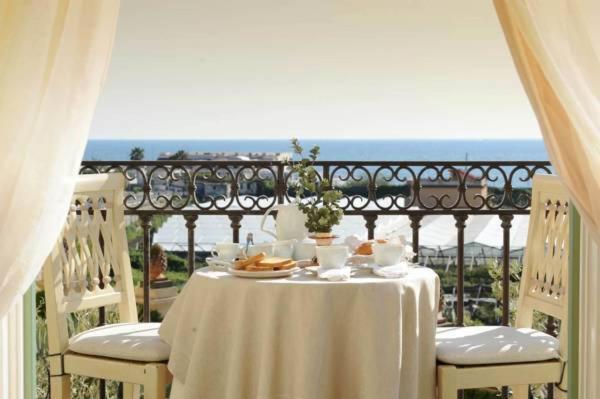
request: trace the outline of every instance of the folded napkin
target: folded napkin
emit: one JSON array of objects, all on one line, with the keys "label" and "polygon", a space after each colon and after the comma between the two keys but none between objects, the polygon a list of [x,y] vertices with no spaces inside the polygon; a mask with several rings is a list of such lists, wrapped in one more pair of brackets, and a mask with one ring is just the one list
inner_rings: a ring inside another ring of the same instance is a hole
[{"label": "folded napkin", "polygon": [[317,273],[319,278],[326,279],[330,281],[344,281],[350,279],[351,273],[351,267],[342,267],[344,268],[332,269],[328,269],[318,268]]},{"label": "folded napkin", "polygon": [[379,276],[387,278],[397,278],[402,277],[408,274],[408,266],[407,262],[402,262],[398,264],[390,266],[381,266],[373,265],[372,268],[373,273]]}]

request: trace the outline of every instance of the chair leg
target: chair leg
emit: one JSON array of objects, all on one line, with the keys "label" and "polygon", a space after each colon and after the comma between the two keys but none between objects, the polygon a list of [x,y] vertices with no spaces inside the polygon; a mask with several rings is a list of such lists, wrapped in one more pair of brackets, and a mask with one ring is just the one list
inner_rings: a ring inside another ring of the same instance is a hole
[{"label": "chair leg", "polygon": [[148,364],[145,369],[146,381],[144,384],[144,399],[166,399],[166,386],[169,378],[168,377],[169,373],[165,364]]},{"label": "chair leg", "polygon": [[71,399],[71,388],[70,375],[66,374],[65,375],[50,377],[50,385],[51,399]]},{"label": "chair leg", "polygon": [[438,399],[456,399],[458,389],[456,381],[457,375],[457,370],[455,366],[449,365],[439,365],[437,368],[437,383]]},{"label": "chair leg", "polygon": [[126,399],[139,399],[140,397],[140,386],[136,384],[128,383],[123,383],[123,398]]},{"label": "chair leg", "polygon": [[528,399],[529,397],[529,385],[519,385],[517,386],[512,386],[512,398],[515,399]]}]

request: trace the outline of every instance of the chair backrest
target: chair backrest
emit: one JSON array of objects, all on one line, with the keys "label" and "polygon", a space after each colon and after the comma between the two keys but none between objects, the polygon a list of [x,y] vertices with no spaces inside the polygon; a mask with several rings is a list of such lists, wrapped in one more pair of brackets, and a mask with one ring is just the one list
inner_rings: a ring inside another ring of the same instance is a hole
[{"label": "chair backrest", "polygon": [[[533,322],[533,312],[536,310],[566,322],[568,305],[567,300],[569,245],[569,195],[557,176],[537,175],[533,179],[530,219],[521,280],[517,311],[516,327],[531,327]],[[561,330],[561,342],[566,337],[566,327]]]},{"label": "chair backrest", "polygon": [[124,220],[123,201],[124,178],[120,173],[79,176],[64,227],[44,265],[43,275],[46,300],[46,315],[48,328],[49,348],[51,353],[63,352],[68,345],[67,317],[70,312],[110,305],[118,305],[119,318],[120,322],[137,322],[137,314]]}]

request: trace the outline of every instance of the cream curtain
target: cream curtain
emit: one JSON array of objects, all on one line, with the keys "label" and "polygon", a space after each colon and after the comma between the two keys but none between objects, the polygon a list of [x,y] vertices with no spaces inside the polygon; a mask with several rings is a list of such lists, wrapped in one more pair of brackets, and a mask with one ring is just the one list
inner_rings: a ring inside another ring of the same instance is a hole
[{"label": "cream curtain", "polygon": [[86,142],[93,113],[109,62],[114,38],[120,0],[46,0],[40,1],[0,0],[0,282],[0,321],[33,281],[50,249],[63,223]]},{"label": "cream curtain", "polygon": [[32,282],[62,225],[72,191],[77,168],[81,160],[93,111],[110,57],[120,0],[43,0],[38,1],[0,0],[0,148],[2,152],[0,158],[0,398],[22,398],[24,394],[22,294]]},{"label": "cream curtain", "polygon": [[539,122],[550,159],[567,188],[581,215],[584,224],[581,260],[579,389],[582,398],[600,398],[600,385],[598,381],[598,369],[600,362],[597,345],[600,340],[600,318],[597,313],[600,300],[599,252],[600,236],[600,0],[494,0],[497,12],[505,33],[514,61]]},{"label": "cream curtain", "polygon": [[586,225],[596,236],[600,236],[600,0],[495,0],[495,5],[517,68],[539,122],[550,159],[576,203]]}]

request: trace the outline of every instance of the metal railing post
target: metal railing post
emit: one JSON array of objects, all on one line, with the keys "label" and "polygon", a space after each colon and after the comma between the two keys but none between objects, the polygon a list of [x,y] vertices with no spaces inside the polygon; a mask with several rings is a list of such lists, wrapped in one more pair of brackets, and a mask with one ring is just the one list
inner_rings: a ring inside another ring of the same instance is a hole
[{"label": "metal railing post", "polygon": [[419,263],[419,230],[421,226],[421,221],[424,216],[416,214],[409,215],[410,222],[410,226],[412,230],[412,248],[414,255],[412,261],[414,263]]},{"label": "metal railing post", "polygon": [[378,217],[378,215],[374,214],[364,214],[363,217],[365,221],[365,227],[367,228],[368,234],[368,240],[373,240],[374,238],[374,233],[376,225],[376,221]]},{"label": "metal railing post", "polygon": [[150,307],[150,251],[151,247],[150,230],[152,226],[151,215],[144,214],[140,216],[141,225],[143,232],[143,322],[151,322]]},{"label": "metal railing post", "polygon": [[195,269],[195,234],[196,222],[198,218],[198,215],[186,215],[185,218],[186,222],[187,234],[188,234],[187,241],[188,247],[187,260],[188,276],[190,276],[194,273]]},{"label": "metal railing post", "polygon": [[239,235],[239,231],[241,227],[241,220],[243,219],[243,215],[239,213],[234,213],[236,214],[230,214],[228,215],[231,222],[230,226],[232,229],[232,239],[234,243],[239,243],[240,241]]},{"label": "metal railing post", "polygon": [[457,283],[456,320],[456,324],[459,326],[464,326],[464,230],[466,226],[467,214],[455,214],[454,217],[456,222],[455,225],[457,229]]},{"label": "metal railing post", "polygon": [[503,230],[503,248],[502,281],[502,323],[505,327],[510,325],[510,230],[512,226],[512,221],[514,217],[512,214],[500,214],[501,226]]}]

